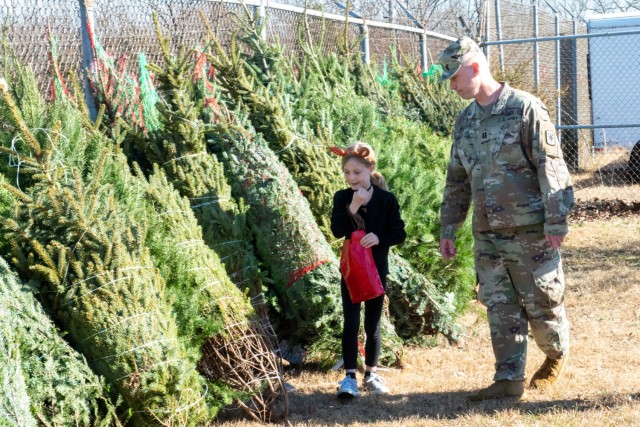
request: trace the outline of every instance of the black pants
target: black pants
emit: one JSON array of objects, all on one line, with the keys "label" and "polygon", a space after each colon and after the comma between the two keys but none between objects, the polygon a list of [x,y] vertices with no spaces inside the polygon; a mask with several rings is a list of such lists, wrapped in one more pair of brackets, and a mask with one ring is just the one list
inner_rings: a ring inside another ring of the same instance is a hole
[{"label": "black pants", "polygon": [[[345,370],[352,370],[357,368],[358,346],[358,335],[360,323],[361,303],[352,304],[344,279],[341,281],[341,292],[344,317],[342,341],[342,347]],[[365,309],[364,320],[364,330],[366,335],[365,352],[365,362],[366,366],[377,366],[381,347],[381,340],[380,323],[384,300],[384,295],[372,299],[364,302]],[[383,285],[386,289],[386,280],[381,277]]]}]

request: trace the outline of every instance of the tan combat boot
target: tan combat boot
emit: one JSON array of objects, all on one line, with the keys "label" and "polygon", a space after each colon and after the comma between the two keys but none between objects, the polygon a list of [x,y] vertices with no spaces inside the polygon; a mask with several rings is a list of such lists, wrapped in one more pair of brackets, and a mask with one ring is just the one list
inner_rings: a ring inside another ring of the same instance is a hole
[{"label": "tan combat boot", "polygon": [[569,356],[565,354],[561,359],[551,359],[547,357],[542,365],[533,376],[530,382],[530,389],[544,389],[551,386],[557,382],[563,370],[566,361]]},{"label": "tan combat boot", "polygon": [[493,384],[486,388],[470,394],[466,397],[468,401],[478,401],[501,398],[516,398],[520,399],[524,397],[525,392],[523,380],[515,381],[501,380],[493,383]]}]

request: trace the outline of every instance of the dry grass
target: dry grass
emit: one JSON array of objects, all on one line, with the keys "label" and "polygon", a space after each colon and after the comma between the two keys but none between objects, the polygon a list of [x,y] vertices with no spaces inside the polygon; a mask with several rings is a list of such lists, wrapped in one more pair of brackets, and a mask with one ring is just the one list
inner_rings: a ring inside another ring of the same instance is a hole
[{"label": "dry grass", "polygon": [[[295,426],[490,426],[640,426],[640,216],[574,224],[564,247],[565,272],[567,279],[566,305],[572,326],[572,351],[563,379],[556,388],[548,392],[529,392],[527,399],[521,402],[503,401],[469,404],[464,399],[469,391],[488,385],[492,381],[493,359],[484,309],[474,302],[462,321],[468,326],[468,336],[463,344],[455,348],[442,343],[434,348],[407,348],[406,355],[407,366],[403,369],[381,372],[393,392],[387,396],[366,395],[347,403],[339,402],[335,396],[336,383],[342,378],[342,372],[321,372],[308,369],[289,374],[287,381],[298,389],[290,395],[290,416],[285,424]],[[531,375],[545,357],[530,341],[527,374]],[[245,421],[227,421],[221,425],[229,427],[253,425]]]}]

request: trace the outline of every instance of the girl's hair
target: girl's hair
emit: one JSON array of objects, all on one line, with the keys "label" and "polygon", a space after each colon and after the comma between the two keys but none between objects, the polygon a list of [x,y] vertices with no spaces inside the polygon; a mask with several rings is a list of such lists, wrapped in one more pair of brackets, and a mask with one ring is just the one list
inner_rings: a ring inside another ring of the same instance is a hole
[{"label": "girl's hair", "polygon": [[[358,141],[344,149],[346,153],[342,158],[342,164],[343,168],[347,160],[354,159],[368,168],[369,167],[373,166],[374,170],[371,174],[371,180],[373,184],[380,188],[388,191],[388,186],[382,174],[376,170],[377,162],[377,158],[372,147],[367,143]],[[363,151],[362,149],[368,150],[368,154],[365,156],[360,155]]]}]

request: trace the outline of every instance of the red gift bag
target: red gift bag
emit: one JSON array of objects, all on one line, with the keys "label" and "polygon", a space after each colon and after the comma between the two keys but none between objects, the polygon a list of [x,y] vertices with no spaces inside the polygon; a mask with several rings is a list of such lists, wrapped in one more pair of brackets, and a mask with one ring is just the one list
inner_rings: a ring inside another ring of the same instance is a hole
[{"label": "red gift bag", "polygon": [[360,303],[384,294],[384,289],[373,259],[371,248],[365,248],[360,243],[361,238],[366,234],[364,230],[356,230],[352,234],[350,239],[344,241],[340,261],[340,269],[346,283],[352,303]]}]

